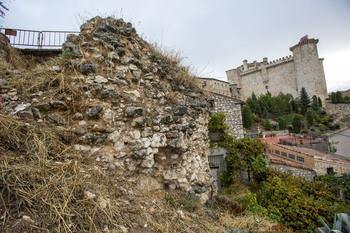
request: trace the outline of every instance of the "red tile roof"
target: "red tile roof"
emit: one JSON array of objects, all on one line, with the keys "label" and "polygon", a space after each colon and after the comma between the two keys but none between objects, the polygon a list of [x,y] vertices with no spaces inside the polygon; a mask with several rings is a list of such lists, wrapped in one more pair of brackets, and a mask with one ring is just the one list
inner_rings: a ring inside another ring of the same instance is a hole
[{"label": "red tile roof", "polygon": [[308,170],[313,170],[313,168],[309,166],[300,164],[296,162],[288,160],[281,156],[276,155],[269,153],[268,154],[269,158],[271,163],[277,164],[281,164],[297,168],[300,168]]}]

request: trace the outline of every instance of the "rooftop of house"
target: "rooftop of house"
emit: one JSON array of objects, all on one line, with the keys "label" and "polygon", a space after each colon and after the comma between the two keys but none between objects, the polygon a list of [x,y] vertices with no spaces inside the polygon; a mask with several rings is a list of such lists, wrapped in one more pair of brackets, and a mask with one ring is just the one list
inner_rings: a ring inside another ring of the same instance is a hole
[{"label": "rooftop of house", "polygon": [[207,78],[201,77],[197,77],[198,79],[205,80],[210,80],[223,83],[225,84],[229,84],[229,82],[222,80],[214,78]]},{"label": "rooftop of house", "polygon": [[312,170],[314,169],[310,166],[305,165],[307,164],[301,164],[294,161],[292,161],[288,160],[281,156],[276,155],[269,153],[268,152],[269,158],[271,163],[275,164],[279,164],[286,165],[291,167],[300,168],[308,170]]},{"label": "rooftop of house", "polygon": [[269,137],[261,138],[262,141],[268,143],[279,143],[281,139],[284,140],[294,140],[295,138],[295,136],[289,135],[285,135],[283,136],[279,136]]},{"label": "rooftop of house", "polygon": [[[344,159],[339,158],[334,156],[330,154],[323,153],[319,151],[309,148],[295,146],[285,145],[279,144],[280,140],[293,140],[297,137],[290,135],[287,135],[283,136],[269,137],[261,138],[261,141],[265,142],[269,144],[274,144],[286,149],[297,152],[302,153],[309,156],[314,157],[315,161],[320,161],[332,163],[337,164],[347,165],[350,166],[350,162]],[[286,159],[281,156],[276,155],[272,154],[269,154],[269,155],[271,162],[284,164],[295,167],[300,167],[301,165],[295,162]]]}]

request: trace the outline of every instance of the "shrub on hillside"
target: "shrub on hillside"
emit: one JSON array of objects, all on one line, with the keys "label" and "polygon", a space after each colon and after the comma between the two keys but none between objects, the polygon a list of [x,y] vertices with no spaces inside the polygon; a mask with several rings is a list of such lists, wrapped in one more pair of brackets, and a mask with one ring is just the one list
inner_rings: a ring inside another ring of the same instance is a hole
[{"label": "shrub on hillside", "polygon": [[293,118],[292,127],[293,134],[294,133],[300,133],[300,132],[302,128],[302,121],[301,123],[302,118],[301,116],[296,114]]},{"label": "shrub on hillside", "polygon": [[242,115],[243,127],[246,128],[250,128],[252,125],[254,121],[253,114],[249,107],[248,106],[244,106],[241,111],[242,111]]},{"label": "shrub on hillside", "polygon": [[278,120],[279,130],[285,130],[287,127],[287,123],[284,117],[280,117]]},{"label": "shrub on hillside", "polygon": [[325,183],[320,181],[314,182],[309,182],[304,179],[293,176],[289,174],[283,174],[275,172],[270,172],[266,180],[260,184],[256,193],[249,193],[242,201],[247,207],[247,212],[255,215],[266,216],[275,221],[282,223],[287,227],[291,227],[297,232],[313,232],[318,225],[318,220],[320,217],[328,223],[332,221],[335,213],[348,213],[348,209],[340,199],[329,189]]},{"label": "shrub on hillside", "polygon": [[307,111],[306,114],[306,116],[308,124],[313,125],[315,123],[314,114],[312,111]]}]

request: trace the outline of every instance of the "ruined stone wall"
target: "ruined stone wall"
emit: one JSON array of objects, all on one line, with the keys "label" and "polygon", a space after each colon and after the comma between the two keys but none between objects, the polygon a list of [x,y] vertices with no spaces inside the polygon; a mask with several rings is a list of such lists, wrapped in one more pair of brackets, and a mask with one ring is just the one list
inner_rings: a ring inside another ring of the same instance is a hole
[{"label": "ruined stone wall", "polygon": [[210,102],[211,111],[215,113],[223,113],[226,115],[226,119],[225,123],[228,125],[229,129],[229,134],[238,138],[242,138],[244,137],[244,133],[242,120],[241,109],[241,101],[231,97],[214,93],[211,93],[209,100],[211,103]]},{"label": "ruined stone wall", "polygon": [[1,46],[0,53],[0,59],[5,62],[9,62],[10,58],[11,48],[9,39],[2,33],[0,33],[0,48]]},{"label": "ruined stone wall", "polygon": [[347,118],[348,120],[350,117],[350,104],[333,104],[329,102],[326,102],[326,105],[327,113],[331,115],[335,116],[335,123],[347,122]]},{"label": "ruined stone wall", "polygon": [[271,163],[267,166],[277,171],[284,173],[290,173],[294,176],[300,177],[304,178],[309,181],[313,181],[316,175],[315,171],[314,171],[310,169],[306,169],[293,167],[282,164],[277,164]]},{"label": "ruined stone wall", "polygon": [[[72,80],[73,91],[81,91],[81,102],[68,95],[50,96],[43,92],[36,94],[31,103],[25,106],[32,106],[19,114],[21,116],[50,123],[55,127],[61,127],[72,133],[73,148],[86,160],[94,161],[95,167],[110,171],[117,172],[144,190],[150,191],[168,189],[185,191],[200,195],[203,200],[208,198],[211,176],[208,160],[209,142],[207,125],[209,118],[209,112],[204,94],[187,74],[186,69],[170,58],[163,55],[137,35],[131,24],[120,19],[95,17],[81,26],[81,35],[69,35],[63,49],[62,63],[48,71],[54,75],[58,71],[65,80]],[[79,108],[72,109],[71,106],[79,104]]]},{"label": "ruined stone wall", "polygon": [[327,173],[327,168],[333,168],[333,171],[337,174],[335,175],[340,176],[345,173],[350,173],[350,165],[346,164],[334,163],[330,161],[320,160],[316,160],[315,158],[315,170],[317,174],[317,176],[326,175]]}]

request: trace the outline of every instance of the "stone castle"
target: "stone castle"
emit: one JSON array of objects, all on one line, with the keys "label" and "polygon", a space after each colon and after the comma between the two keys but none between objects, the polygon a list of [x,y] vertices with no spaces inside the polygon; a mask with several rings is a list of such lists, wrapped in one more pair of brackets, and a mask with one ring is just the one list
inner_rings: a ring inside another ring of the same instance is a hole
[{"label": "stone castle", "polygon": [[280,93],[291,93],[294,97],[298,97],[302,87],[304,87],[311,98],[314,94],[315,95],[321,98],[323,102],[327,97],[327,90],[324,70],[323,65],[323,58],[319,58],[317,47],[318,39],[305,39],[289,49],[294,54],[289,56],[268,62],[270,61],[265,57],[262,62],[257,62],[249,63],[245,59],[242,66],[226,71],[228,83],[229,83],[231,96],[236,97],[244,101],[251,96],[253,92],[257,95],[263,94],[269,92],[274,96]]}]

